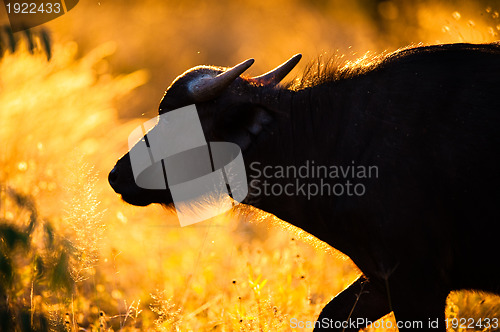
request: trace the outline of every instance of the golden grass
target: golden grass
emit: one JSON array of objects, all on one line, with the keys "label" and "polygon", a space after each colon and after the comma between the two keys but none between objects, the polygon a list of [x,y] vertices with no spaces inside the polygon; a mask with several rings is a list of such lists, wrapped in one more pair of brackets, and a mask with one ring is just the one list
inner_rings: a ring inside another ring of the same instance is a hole
[{"label": "golden grass", "polygon": [[[350,261],[307,234],[264,213],[251,210],[248,219],[224,216],[182,229],[164,209],[157,206],[138,208],[122,203],[107,184],[106,176],[118,157],[127,150],[126,137],[141,120],[123,121],[117,116],[116,101],[133,93],[133,89],[145,83],[149,75],[143,70],[124,75],[111,74],[106,58],[115,52],[116,43],[105,43],[79,57],[76,43],[58,43],[54,45],[53,58],[49,63],[43,54],[31,55],[25,50],[4,54],[0,64],[0,217],[20,228],[28,226],[31,215],[27,197],[22,204],[7,194],[10,189],[30,196],[37,211],[37,230],[32,233],[29,248],[17,247],[10,252],[16,276],[6,289],[11,299],[9,306],[19,323],[25,313],[30,323],[36,325],[38,314],[47,317],[49,326],[57,330],[77,331],[81,328],[94,331],[122,330],[195,331],[290,331],[289,318],[313,321],[328,301],[356,278],[359,273]],[[431,6],[418,9],[418,18],[426,27],[418,29],[421,41],[456,41],[460,40],[487,41],[490,23],[471,29],[466,14],[457,15],[449,11],[450,22],[445,29],[425,13]],[[448,317],[500,317],[500,301],[498,297],[456,291],[450,295],[447,310]],[[301,19],[305,29],[316,29],[311,9]],[[279,36],[273,32],[264,42],[277,48]],[[254,49],[247,45],[240,48],[234,57],[244,57]],[[316,53],[304,37],[294,44]],[[463,31],[463,23],[473,36],[452,36],[452,31]],[[175,66],[177,73],[187,68]],[[45,238],[54,237],[52,246]],[[268,63],[281,61],[270,58]]]}]

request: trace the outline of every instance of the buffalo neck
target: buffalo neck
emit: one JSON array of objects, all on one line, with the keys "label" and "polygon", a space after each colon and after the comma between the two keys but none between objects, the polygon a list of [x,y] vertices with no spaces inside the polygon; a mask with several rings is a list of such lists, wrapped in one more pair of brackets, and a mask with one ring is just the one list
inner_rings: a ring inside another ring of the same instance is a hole
[{"label": "buffalo neck", "polygon": [[[275,115],[275,122],[271,131],[271,136],[259,145],[251,161],[259,163],[260,168],[267,167],[267,174],[263,174],[268,188],[274,187],[278,189],[273,192],[269,190],[265,191],[261,188],[260,195],[253,205],[282,219],[304,230],[326,242],[332,241],[326,237],[331,215],[324,215],[321,211],[331,211],[333,202],[331,197],[316,196],[312,197],[305,196],[300,184],[316,183],[321,180],[316,177],[312,180],[294,174],[292,170],[317,165],[328,166],[337,162],[342,159],[337,154],[342,132],[339,126],[340,120],[346,116],[342,112],[346,98],[341,98],[343,92],[333,83],[315,86],[296,91],[285,89],[275,89],[262,99],[266,108],[272,110]],[[279,188],[293,188],[292,192],[279,194]],[[276,174],[281,169],[287,169],[292,171],[282,177],[280,173]],[[326,205],[330,205],[330,209],[322,208]]]}]

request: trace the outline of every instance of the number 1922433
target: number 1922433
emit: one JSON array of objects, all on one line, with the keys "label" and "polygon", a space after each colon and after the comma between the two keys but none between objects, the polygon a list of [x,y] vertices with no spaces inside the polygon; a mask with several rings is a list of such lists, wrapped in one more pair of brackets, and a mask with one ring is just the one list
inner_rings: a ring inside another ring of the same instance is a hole
[{"label": "number 1922433", "polygon": [[490,329],[490,328],[495,330],[499,328],[500,324],[499,323],[499,318],[480,318],[476,319],[472,318],[447,318],[445,320],[446,324],[446,328],[461,329],[479,329],[481,330],[486,329]]},{"label": "number 1922433", "polygon": [[13,3],[7,3],[5,4],[8,14],[14,13],[15,14],[35,14],[44,13],[49,14],[53,13],[57,14],[62,12],[61,3],[56,2],[54,3],[49,2],[37,4],[38,3],[22,2],[15,2]]}]

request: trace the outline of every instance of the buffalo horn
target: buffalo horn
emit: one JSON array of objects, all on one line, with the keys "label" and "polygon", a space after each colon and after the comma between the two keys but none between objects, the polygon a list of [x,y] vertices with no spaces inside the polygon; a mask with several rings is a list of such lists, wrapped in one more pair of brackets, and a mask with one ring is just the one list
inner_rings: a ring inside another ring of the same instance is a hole
[{"label": "buffalo horn", "polygon": [[287,61],[269,72],[257,77],[251,79],[255,81],[260,84],[271,85],[276,85],[297,65],[300,60],[302,56],[301,54],[296,54]]},{"label": "buffalo horn", "polygon": [[218,95],[226,88],[237,78],[244,72],[254,63],[254,59],[249,59],[245,61],[212,78],[202,78],[191,88],[191,92],[194,99],[199,102],[205,101],[210,99]]}]

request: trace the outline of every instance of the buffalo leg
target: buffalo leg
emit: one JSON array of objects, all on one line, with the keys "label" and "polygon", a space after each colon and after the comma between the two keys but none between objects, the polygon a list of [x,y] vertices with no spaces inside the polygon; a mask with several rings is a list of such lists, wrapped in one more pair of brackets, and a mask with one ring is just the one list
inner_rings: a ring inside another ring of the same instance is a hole
[{"label": "buffalo leg", "polygon": [[[364,328],[369,322],[373,322],[387,314],[391,311],[385,288],[382,284],[375,283],[370,281],[365,277],[361,276],[353,283],[329,302],[322,311],[318,319],[318,323],[314,331],[330,331],[334,330],[341,331],[357,331],[361,328]],[[347,322],[341,327],[343,322]]]}]

